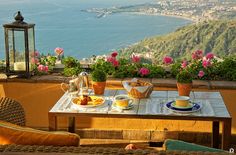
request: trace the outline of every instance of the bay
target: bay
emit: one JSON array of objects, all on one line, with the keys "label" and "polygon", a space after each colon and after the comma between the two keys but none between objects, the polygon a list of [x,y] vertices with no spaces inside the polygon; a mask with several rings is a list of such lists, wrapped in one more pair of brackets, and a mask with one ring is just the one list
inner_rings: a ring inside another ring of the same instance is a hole
[{"label": "bay", "polygon": [[[26,22],[36,24],[35,28],[36,48],[39,52],[45,54],[49,53],[54,54],[54,49],[57,47],[63,47],[66,56],[73,56],[80,59],[94,55],[101,55],[106,54],[114,50],[126,47],[148,37],[165,34],[173,31],[178,28],[191,23],[191,21],[189,20],[178,18],[165,16],[149,15],[141,15],[126,13],[113,14],[102,18],[97,18],[96,14],[80,11],[82,10],[92,8],[104,8],[116,6],[123,6],[147,3],[154,3],[154,0],[106,0],[42,0],[38,1],[34,0],[20,0],[22,1],[14,0],[9,1],[7,0],[0,0],[0,24],[9,23],[13,21],[14,12],[21,11],[24,17]],[[3,27],[0,30],[0,58],[5,58],[4,45],[4,38]]]}]

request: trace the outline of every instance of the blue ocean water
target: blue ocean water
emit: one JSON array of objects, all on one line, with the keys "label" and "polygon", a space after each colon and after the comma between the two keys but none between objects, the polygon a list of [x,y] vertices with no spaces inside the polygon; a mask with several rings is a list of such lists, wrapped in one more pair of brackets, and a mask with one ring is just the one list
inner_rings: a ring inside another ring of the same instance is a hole
[{"label": "blue ocean water", "polygon": [[[150,3],[154,3],[154,0],[106,0],[42,0],[38,1],[34,0],[0,0],[0,24],[9,23],[13,21],[14,12],[21,11],[27,23],[35,23],[36,49],[42,53],[46,54],[49,53],[54,53],[55,47],[60,47],[64,48],[65,54],[67,56],[74,56],[80,59],[94,55],[92,54],[99,55],[105,54],[113,50],[125,47],[129,45],[137,42],[147,37],[169,33],[180,27],[191,23],[191,21],[178,18],[164,16],[138,15],[126,13],[122,13],[109,15],[103,18],[96,18],[96,14],[80,11],[89,8],[103,8],[117,6],[124,6],[136,4]],[[4,45],[4,37],[3,28],[0,28],[0,58],[5,58]]]}]

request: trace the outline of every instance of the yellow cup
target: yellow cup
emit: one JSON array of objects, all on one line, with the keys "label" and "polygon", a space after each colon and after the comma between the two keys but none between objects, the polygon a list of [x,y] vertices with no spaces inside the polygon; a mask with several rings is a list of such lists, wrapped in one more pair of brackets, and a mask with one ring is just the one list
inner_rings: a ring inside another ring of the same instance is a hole
[{"label": "yellow cup", "polygon": [[176,97],[175,101],[175,105],[179,107],[185,107],[189,106],[189,99],[191,99],[187,96],[180,96]]},{"label": "yellow cup", "polygon": [[115,99],[116,106],[123,107],[127,107],[129,105],[129,101],[131,100],[133,99],[131,99],[126,95],[117,95],[117,97],[116,95],[114,99]]}]

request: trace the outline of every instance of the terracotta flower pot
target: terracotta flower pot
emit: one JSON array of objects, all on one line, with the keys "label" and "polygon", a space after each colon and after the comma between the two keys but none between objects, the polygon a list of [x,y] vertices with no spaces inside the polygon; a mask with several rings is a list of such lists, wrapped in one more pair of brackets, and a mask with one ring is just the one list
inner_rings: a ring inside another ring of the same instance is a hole
[{"label": "terracotta flower pot", "polygon": [[104,93],[105,88],[106,84],[106,80],[105,82],[96,82],[92,81],[92,85],[95,95],[103,95]]},{"label": "terracotta flower pot", "polygon": [[192,89],[192,83],[178,83],[177,81],[177,85],[179,96],[189,96]]}]

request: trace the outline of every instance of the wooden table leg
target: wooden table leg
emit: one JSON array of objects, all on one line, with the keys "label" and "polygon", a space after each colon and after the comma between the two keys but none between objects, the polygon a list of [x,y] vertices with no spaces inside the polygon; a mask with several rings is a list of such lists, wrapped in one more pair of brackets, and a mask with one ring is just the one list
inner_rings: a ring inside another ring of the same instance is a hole
[{"label": "wooden table leg", "polygon": [[231,118],[229,119],[225,119],[222,123],[222,149],[226,150],[228,151],[230,147],[231,143],[231,126],[232,120]]},{"label": "wooden table leg", "polygon": [[49,127],[49,131],[56,131],[57,129],[57,116],[51,113],[48,113]]},{"label": "wooden table leg", "polygon": [[69,120],[68,131],[72,133],[75,133],[75,117],[69,117]]},{"label": "wooden table leg", "polygon": [[217,121],[213,121],[212,124],[212,133],[211,142],[211,146],[214,148],[219,148],[219,137],[220,139],[219,134],[219,122]]}]

